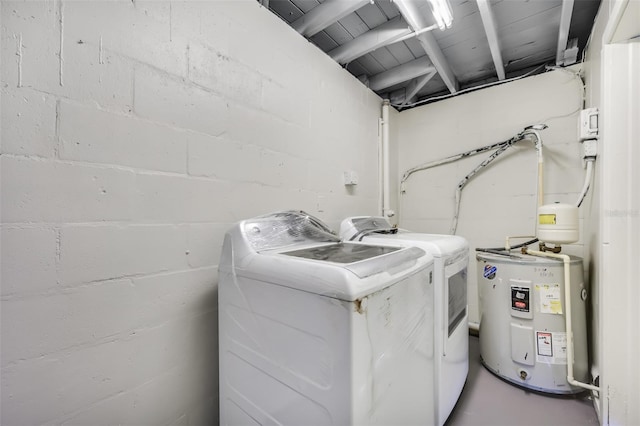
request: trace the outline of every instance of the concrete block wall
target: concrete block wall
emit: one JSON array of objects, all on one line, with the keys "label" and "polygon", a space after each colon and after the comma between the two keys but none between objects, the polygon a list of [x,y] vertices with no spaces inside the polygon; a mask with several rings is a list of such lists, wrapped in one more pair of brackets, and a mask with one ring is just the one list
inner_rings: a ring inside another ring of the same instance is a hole
[{"label": "concrete block wall", "polygon": [[[581,145],[578,140],[578,119],[583,99],[583,84],[574,74],[578,69],[572,68],[530,77],[459,96],[399,113],[397,121],[400,176],[409,168],[487,145],[507,140],[531,124],[544,123],[550,127],[540,133],[543,140],[545,203],[559,202],[575,203],[584,181]],[[466,237],[471,244],[469,275],[469,300],[470,322],[480,321],[477,293],[475,247],[502,247],[506,236],[535,235],[537,168],[536,152],[531,142],[520,142],[499,157],[470,181],[462,192],[457,234]],[[406,183],[406,193],[399,198],[400,227],[422,232],[449,233],[455,204],[455,190],[458,182],[492,153],[488,152],[413,174]],[[585,246],[591,234],[584,229],[585,218],[590,215],[590,193],[580,210],[581,241],[563,248],[563,252],[586,258],[585,269],[589,259]]]},{"label": "concrete block wall", "polygon": [[[304,209],[336,227],[344,216],[377,213],[377,133],[380,99],[254,0],[194,2],[122,1],[89,2],[57,1],[1,2],[2,69],[1,158],[1,425],[74,424],[217,424],[218,401],[217,360],[217,266],[224,233],[234,221],[279,209]],[[345,170],[357,171],[360,184],[347,190],[341,178]]]}]

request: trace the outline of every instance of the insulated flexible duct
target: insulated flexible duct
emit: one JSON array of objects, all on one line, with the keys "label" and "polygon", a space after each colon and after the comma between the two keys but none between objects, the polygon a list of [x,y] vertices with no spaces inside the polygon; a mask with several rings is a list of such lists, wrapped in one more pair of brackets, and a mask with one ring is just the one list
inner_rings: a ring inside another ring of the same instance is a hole
[{"label": "insulated flexible duct", "polygon": [[400,184],[401,195],[406,192],[405,183],[412,174],[438,166],[446,164],[491,150],[496,150],[490,156],[476,167],[459,182],[456,188],[455,199],[454,215],[450,232],[455,235],[457,228],[462,190],[466,185],[480,170],[488,165],[492,162],[501,154],[516,143],[530,136],[535,138],[534,144],[537,152],[538,164],[538,180],[537,184],[538,206],[542,205],[544,193],[543,186],[543,165],[542,142],[539,131],[548,128],[544,123],[531,126],[527,126],[524,130],[508,140],[478,148],[438,160],[432,161],[412,168],[406,171],[403,175]]}]

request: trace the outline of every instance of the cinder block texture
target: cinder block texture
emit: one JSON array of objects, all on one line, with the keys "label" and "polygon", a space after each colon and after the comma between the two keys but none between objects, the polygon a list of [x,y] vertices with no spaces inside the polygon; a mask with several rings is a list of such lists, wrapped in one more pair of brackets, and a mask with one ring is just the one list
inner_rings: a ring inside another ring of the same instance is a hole
[{"label": "cinder block texture", "polygon": [[186,158],[188,133],[171,128],[165,125],[143,120],[131,114],[124,115],[97,109],[94,107],[62,101],[60,105],[60,123],[59,134],[61,159],[84,162],[107,164],[114,164],[155,171],[185,173],[187,164]]},{"label": "cinder block texture", "polygon": [[15,227],[3,226],[1,233],[0,261],[2,266],[0,278],[2,297],[19,294],[31,294],[44,293],[57,287],[56,265],[57,259],[58,231],[51,227],[36,226],[32,227]]},{"label": "cinder block texture", "polygon": [[[1,360],[0,425],[68,424],[93,425],[217,424],[218,413],[217,306],[217,269],[224,233],[235,221],[277,210],[303,209],[336,226],[344,216],[377,212],[377,130],[381,100],[352,76],[254,0],[190,2],[124,1],[1,1],[1,194]],[[355,170],[361,178],[358,188],[346,190],[341,179],[344,170]]]},{"label": "cinder block texture", "polygon": [[0,92],[3,115],[2,127],[0,131],[0,139],[2,143],[2,152],[7,153],[45,157],[53,157],[56,142],[55,138],[56,130],[56,103],[54,97],[48,94],[35,91],[25,88],[17,88],[13,86],[3,86]]},{"label": "cinder block texture", "polygon": [[45,160],[29,157],[4,155],[2,159],[2,218],[5,223],[31,223],[35,222],[56,223],[106,221],[116,221],[127,220],[130,216],[131,193],[135,180],[134,173],[114,167],[96,167],[92,165]]}]

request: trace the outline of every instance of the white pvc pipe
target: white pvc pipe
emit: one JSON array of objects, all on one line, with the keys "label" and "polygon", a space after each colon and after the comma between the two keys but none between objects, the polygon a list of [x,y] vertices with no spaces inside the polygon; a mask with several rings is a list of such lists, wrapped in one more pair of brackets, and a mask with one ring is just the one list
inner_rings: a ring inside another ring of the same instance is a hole
[{"label": "white pvc pipe", "polygon": [[544,203],[544,190],[543,169],[543,161],[541,156],[539,157],[538,168],[538,205],[539,207],[543,205]]},{"label": "white pvc pipe", "polygon": [[390,100],[384,99],[382,106],[382,146],[383,168],[383,215],[390,218],[394,216],[394,212],[390,208],[390,189],[389,154],[389,116]]},{"label": "white pvc pipe", "polygon": [[380,210],[380,215],[384,217],[384,192],[383,157],[382,137],[383,119],[379,117],[378,124],[378,178],[378,207]]},{"label": "white pvc pipe", "polygon": [[538,200],[538,206],[542,206],[544,203],[544,189],[543,166],[543,161],[542,140],[538,131],[534,129],[528,129],[523,133],[527,134],[526,133],[534,135],[536,139],[535,144],[538,156],[538,182],[537,186]]},{"label": "white pvc pipe", "polygon": [[572,321],[570,281],[570,257],[564,254],[560,254],[531,250],[526,250],[528,254],[541,257],[549,257],[563,260],[564,268],[564,282],[565,314],[565,325],[567,337],[567,381],[571,385],[594,391],[600,392],[600,387],[577,381],[573,376],[574,347],[573,338]]}]

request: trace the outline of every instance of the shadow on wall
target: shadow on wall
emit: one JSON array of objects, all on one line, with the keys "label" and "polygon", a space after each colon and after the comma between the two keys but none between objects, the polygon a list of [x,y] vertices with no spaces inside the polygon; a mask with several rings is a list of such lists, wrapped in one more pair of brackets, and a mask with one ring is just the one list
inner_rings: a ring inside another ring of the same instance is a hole
[{"label": "shadow on wall", "polygon": [[199,425],[217,425],[219,416],[218,379],[218,293],[217,282],[213,282],[210,290],[200,299],[195,307],[196,311],[201,313],[192,317],[189,327],[191,349],[186,353],[192,353],[194,364],[190,370],[194,372],[194,376],[190,382],[193,388],[192,392],[205,396],[197,399],[201,401],[199,406],[192,407],[187,414],[188,418],[188,424]]},{"label": "shadow on wall", "polygon": [[[594,371],[592,366],[598,366],[597,350],[598,350],[596,342],[598,338],[598,331],[595,327],[594,319],[598,315],[597,296],[595,293],[597,290],[593,284],[596,279],[596,273],[593,260],[588,265],[585,285],[588,291],[588,296],[586,307],[586,314],[587,322],[586,322],[588,341],[588,352],[589,356],[588,365],[592,368],[589,378],[595,381],[596,377],[591,377],[596,374],[598,370]],[[590,253],[590,259],[596,259],[593,253]]]}]

